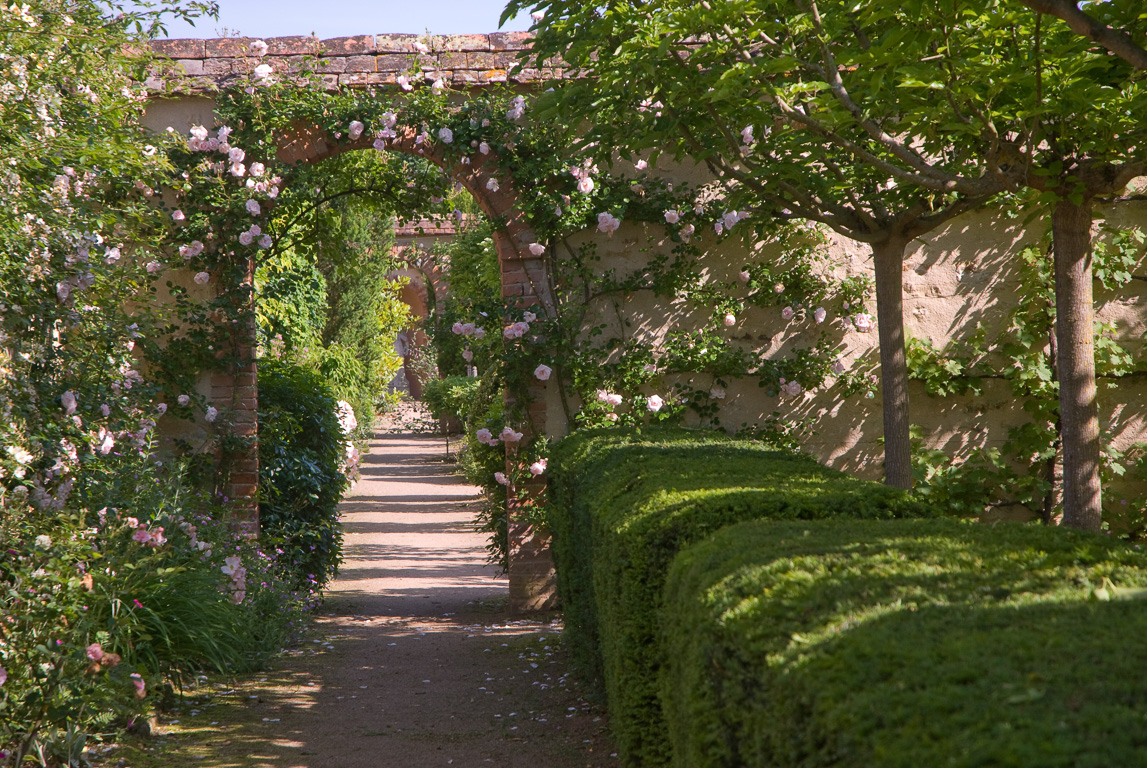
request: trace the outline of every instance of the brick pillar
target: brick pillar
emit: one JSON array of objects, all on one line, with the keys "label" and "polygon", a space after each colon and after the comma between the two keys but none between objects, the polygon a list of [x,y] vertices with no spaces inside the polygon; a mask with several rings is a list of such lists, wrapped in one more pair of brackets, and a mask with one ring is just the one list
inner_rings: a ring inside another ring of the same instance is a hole
[{"label": "brick pillar", "polygon": [[251,538],[257,536],[259,528],[257,495],[258,485],[257,404],[258,400],[256,358],[257,343],[253,285],[254,263],[252,259],[248,264],[244,284],[240,287],[243,309],[240,321],[232,326],[232,341],[227,371],[214,374],[211,381],[211,400],[227,420],[228,440],[216,450],[216,461],[220,476],[219,491],[231,503],[231,523],[237,534]]},{"label": "brick pillar", "polygon": [[[522,506],[511,492],[508,507],[508,524],[510,608],[515,614],[550,610],[557,607],[556,578],[550,547],[550,532],[530,526],[523,518]],[[503,298],[511,305],[520,307],[550,306],[546,265],[543,260],[529,256],[524,257],[507,234],[499,232],[494,237],[501,261]],[[532,438],[546,435],[546,383],[538,381],[531,385],[526,394],[526,402],[519,404],[511,393],[507,393],[507,412],[517,409],[525,412],[527,423],[521,427],[525,434],[523,444]],[[529,498],[541,498],[546,490],[544,476],[526,481],[524,489]],[[507,463],[513,460],[512,449],[507,445]]]}]

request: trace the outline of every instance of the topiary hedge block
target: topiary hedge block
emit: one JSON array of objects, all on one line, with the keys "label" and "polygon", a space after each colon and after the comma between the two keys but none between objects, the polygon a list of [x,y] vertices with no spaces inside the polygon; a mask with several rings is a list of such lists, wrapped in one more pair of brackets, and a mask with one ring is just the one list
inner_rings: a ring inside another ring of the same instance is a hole
[{"label": "topiary hedge block", "polygon": [[901,491],[858,479],[824,467],[807,456],[769,450],[759,444],[714,433],[664,428],[639,430],[584,430],[559,442],[551,453],[548,521],[553,534],[559,591],[565,611],[567,642],[580,669],[605,692],[619,752],[627,765],[654,766],[669,763],[668,734],[657,697],[657,675],[665,657],[657,632],[665,573],[676,552],[728,525],[748,519],[893,518],[925,515],[927,511]]},{"label": "topiary hedge block", "polygon": [[1147,766],[1147,642],[1147,606],[1131,588],[1147,587],[1147,563],[1142,554],[1105,538],[1065,530],[1013,525],[985,526],[945,520],[912,521],[750,522],[725,529],[677,556],[667,578],[661,640],[667,661],[660,680],[675,766],[887,768],[1010,766],[1025,768]]}]

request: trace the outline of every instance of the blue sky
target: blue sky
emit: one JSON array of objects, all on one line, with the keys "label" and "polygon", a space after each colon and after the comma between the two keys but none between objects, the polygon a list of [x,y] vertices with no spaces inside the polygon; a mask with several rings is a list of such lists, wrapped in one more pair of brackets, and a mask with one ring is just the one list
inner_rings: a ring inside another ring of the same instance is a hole
[{"label": "blue sky", "polygon": [[[433,33],[438,34],[485,33],[499,30],[498,21],[508,0],[374,0],[274,0],[218,0],[220,11],[219,20],[200,19],[195,27],[169,21],[167,38],[218,37],[224,30],[252,37],[265,37],[315,34],[321,38],[384,33]],[[501,31],[517,31],[529,29],[529,13],[523,13],[503,26]]]}]

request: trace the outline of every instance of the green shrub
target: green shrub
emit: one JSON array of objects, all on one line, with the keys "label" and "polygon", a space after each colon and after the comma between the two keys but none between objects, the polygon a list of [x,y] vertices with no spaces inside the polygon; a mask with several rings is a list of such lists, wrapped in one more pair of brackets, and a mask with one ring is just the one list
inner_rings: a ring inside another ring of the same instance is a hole
[{"label": "green shrub", "polygon": [[667,579],[663,625],[667,663],[662,674],[662,693],[676,766],[915,768],[926,766],[1102,767],[1146,764],[1147,689],[1141,683],[1147,659],[1147,603],[1099,598],[1142,597],[1122,588],[1147,586],[1147,563],[1142,554],[1112,540],[1065,530],[1014,525],[984,526],[947,520],[908,521],[752,522],[730,527],[678,555]]},{"label": "green shrub", "polygon": [[442,379],[432,379],[423,386],[422,400],[435,418],[444,425],[453,422],[463,427],[469,419],[473,399],[479,386],[479,379],[475,377],[461,376],[449,376]]},{"label": "green shrub", "polygon": [[337,506],[349,483],[344,472],[347,445],[336,415],[337,399],[322,377],[312,369],[266,358],[259,365],[259,493],[261,536],[282,551],[278,559],[298,588],[320,589],[336,572],[341,559],[342,530],[337,517]]},{"label": "green shrub", "polygon": [[657,672],[665,656],[657,643],[657,619],[666,569],[677,551],[729,524],[749,519],[886,518],[921,516],[926,512],[903,492],[827,469],[806,456],[769,450],[759,444],[714,433],[662,428],[641,430],[585,430],[558,442],[551,453],[548,522],[553,533],[559,592],[564,605],[568,640],[577,664],[592,682],[603,681],[618,747],[627,765],[653,766],[668,763],[668,737],[657,697]]}]

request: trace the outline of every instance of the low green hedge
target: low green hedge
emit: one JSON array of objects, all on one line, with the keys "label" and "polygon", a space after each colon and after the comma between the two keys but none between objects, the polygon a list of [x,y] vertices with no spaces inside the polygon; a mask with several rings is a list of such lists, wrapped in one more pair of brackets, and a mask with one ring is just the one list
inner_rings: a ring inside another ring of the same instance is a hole
[{"label": "low green hedge", "polygon": [[657,676],[665,654],[655,640],[665,574],[676,552],[727,525],[748,519],[892,518],[924,515],[924,510],[902,492],[827,469],[806,456],[768,450],[755,442],[731,439],[723,434],[664,428],[621,430],[583,430],[558,442],[551,453],[548,521],[553,534],[559,591],[565,611],[566,633],[575,661],[589,679],[603,685],[619,750],[627,765],[654,766],[669,763],[668,735],[657,697]]},{"label": "low green hedge", "polygon": [[661,676],[662,699],[672,735],[674,766],[889,768],[1000,766],[1092,768],[1147,765],[1147,642],[1147,604],[1118,588],[1147,586],[1147,563],[1142,554],[1105,538],[1063,530],[1014,525],[985,526],[946,520],[909,521],[753,522],[730,527],[678,555],[667,577],[662,638],[668,661]]}]

